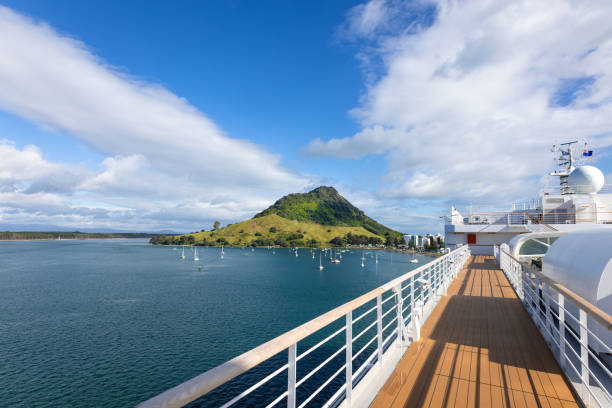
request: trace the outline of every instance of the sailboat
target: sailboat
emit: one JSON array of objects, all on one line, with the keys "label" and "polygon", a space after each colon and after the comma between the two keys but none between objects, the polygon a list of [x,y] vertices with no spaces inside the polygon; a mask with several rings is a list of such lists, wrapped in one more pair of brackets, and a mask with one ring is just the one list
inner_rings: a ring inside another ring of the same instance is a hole
[{"label": "sailboat", "polygon": [[377,252],[375,259],[375,263],[378,263],[378,254]]},{"label": "sailboat", "polygon": [[319,270],[323,270],[324,267],[322,266],[321,255],[320,253],[320,261]]},{"label": "sailboat", "polygon": [[225,258],[224,257],[224,253],[223,244],[222,247],[221,252],[220,256],[221,254],[221,259]]},{"label": "sailboat", "polygon": [[416,260],[415,253],[416,252],[413,252],[413,256],[411,260],[408,262],[413,263],[417,263],[419,262],[417,258]]},{"label": "sailboat", "polygon": [[363,253],[362,251],[361,264],[362,269],[365,265],[364,264],[364,262],[365,258],[363,254]]},{"label": "sailboat", "polygon": [[298,249],[296,248],[295,252],[295,256],[298,257]]},{"label": "sailboat", "polygon": [[197,248],[195,248],[194,255],[194,261],[199,261],[198,252],[197,253]]},{"label": "sailboat", "polygon": [[337,258],[338,254],[336,250],[336,253],[334,257],[335,258],[330,261],[333,263],[338,264],[340,263],[340,259]]},{"label": "sailboat", "polygon": [[182,252],[180,257],[181,259],[185,259],[184,248],[183,246],[182,248]]}]

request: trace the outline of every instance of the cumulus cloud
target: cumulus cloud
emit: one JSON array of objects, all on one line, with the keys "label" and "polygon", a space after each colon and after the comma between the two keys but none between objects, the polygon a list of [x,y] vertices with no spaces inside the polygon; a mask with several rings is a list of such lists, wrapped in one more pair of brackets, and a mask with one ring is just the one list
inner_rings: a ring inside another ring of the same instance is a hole
[{"label": "cumulus cloud", "polygon": [[[373,54],[385,63],[377,80],[367,87],[361,104],[351,112],[363,127],[354,136],[312,141],[304,150],[307,155],[357,159],[370,154],[383,154],[388,164],[388,171],[378,195],[385,198],[458,199],[496,197],[521,198],[526,194],[535,194],[541,177],[552,165],[548,151],[553,143],[586,138],[595,148],[612,145],[612,76],[609,69],[612,64],[612,3],[604,1],[581,2],[566,0],[533,2],[519,1],[468,0],[460,2],[440,0],[432,3],[436,10],[430,25],[410,29],[409,21],[418,17],[406,16],[403,27],[396,27],[395,35],[377,35],[375,49],[369,42],[362,52]],[[353,9],[348,21],[359,21],[355,15],[365,18],[365,9],[384,5],[379,1],[372,1]],[[378,68],[365,65],[366,70]]]},{"label": "cumulus cloud", "polygon": [[[182,213],[199,212],[200,221],[223,215],[229,220],[256,211],[269,204],[280,195],[305,188],[310,184],[310,179],[284,168],[280,163],[280,157],[248,141],[229,137],[208,117],[186,101],[159,85],[140,80],[110,66],[88,49],[82,42],[56,31],[44,23],[34,21],[0,5],[0,108],[35,122],[44,128],[70,135],[108,157],[101,165],[101,172],[46,161],[36,147],[28,146],[19,152],[11,142],[3,141],[0,145],[0,191],[12,194],[52,194],[64,201],[66,212],[72,208],[115,208],[129,214],[146,206],[147,214],[160,217],[182,207]],[[231,214],[234,208],[241,208],[239,212]]]}]

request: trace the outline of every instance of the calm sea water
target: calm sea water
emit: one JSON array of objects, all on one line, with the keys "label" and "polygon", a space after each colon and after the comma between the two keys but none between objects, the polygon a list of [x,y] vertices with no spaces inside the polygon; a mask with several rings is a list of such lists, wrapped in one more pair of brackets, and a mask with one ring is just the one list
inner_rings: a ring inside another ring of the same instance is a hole
[{"label": "calm sea water", "polygon": [[[225,258],[221,260],[218,248],[199,248],[200,262],[194,262],[191,248],[186,248],[186,260],[179,259],[180,249],[148,245],[144,240],[0,242],[0,406],[38,406],[125,407],[132,406],[215,366],[384,283],[430,260],[425,256],[417,266],[408,262],[411,256],[391,252],[380,253],[378,265],[368,254],[365,268],[360,267],[361,251],[345,253],[341,264],[325,263],[323,272],[318,270],[318,253],[314,261],[308,250],[299,250],[299,258],[287,249],[267,250],[225,249]],[[216,405],[219,401],[213,400],[201,404]]]}]

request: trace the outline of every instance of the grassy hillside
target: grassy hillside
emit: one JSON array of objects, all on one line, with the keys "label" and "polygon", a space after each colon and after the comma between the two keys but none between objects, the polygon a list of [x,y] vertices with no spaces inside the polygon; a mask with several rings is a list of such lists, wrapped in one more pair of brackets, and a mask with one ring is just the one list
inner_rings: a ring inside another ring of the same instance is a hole
[{"label": "grassy hillside", "polygon": [[365,215],[365,213],[353,205],[336,191],[333,187],[321,186],[307,193],[298,193],[285,196],[280,199],[272,206],[258,214],[254,218],[263,217],[272,214],[276,214],[286,219],[316,223],[321,225],[362,227],[368,231],[382,237],[388,235],[399,237],[401,233],[388,228]]},{"label": "grassy hillside", "polygon": [[272,206],[258,214],[252,219],[211,231],[206,231],[174,237],[157,236],[150,241],[155,244],[221,245],[244,246],[266,246],[271,245],[304,247],[302,246],[357,245],[369,244],[374,245],[384,244],[393,246],[404,243],[403,234],[386,227],[370,218],[343,197],[333,187],[320,187],[308,193],[288,195],[280,199]]},{"label": "grassy hillside", "polygon": [[[222,245],[245,246],[252,245],[254,241],[259,241],[254,245],[261,246],[271,245],[294,246],[329,245],[330,241],[337,237],[343,237],[349,234],[382,239],[375,234],[361,227],[343,226],[326,226],[309,222],[301,222],[284,218],[274,214],[270,214],[227,226],[214,231],[208,231],[185,235],[184,244]],[[177,244],[181,241],[181,236],[175,238]],[[189,239],[192,235],[193,241]]]}]

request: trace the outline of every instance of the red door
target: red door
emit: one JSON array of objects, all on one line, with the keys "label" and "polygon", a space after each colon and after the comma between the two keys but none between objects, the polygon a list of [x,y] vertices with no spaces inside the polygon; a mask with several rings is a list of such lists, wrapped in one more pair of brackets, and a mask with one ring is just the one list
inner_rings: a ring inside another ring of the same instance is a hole
[{"label": "red door", "polygon": [[476,244],[476,234],[467,234],[467,243],[470,244]]}]

